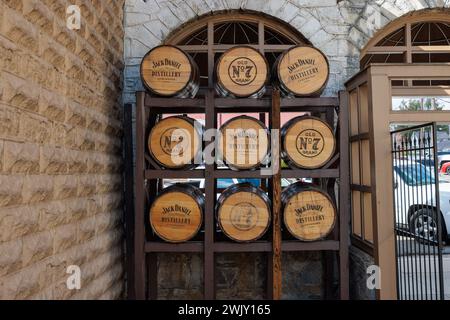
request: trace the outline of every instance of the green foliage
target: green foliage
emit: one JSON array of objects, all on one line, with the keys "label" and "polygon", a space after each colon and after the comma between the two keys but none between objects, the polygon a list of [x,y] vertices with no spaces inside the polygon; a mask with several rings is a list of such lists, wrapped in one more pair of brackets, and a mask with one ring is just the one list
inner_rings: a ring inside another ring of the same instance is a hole
[{"label": "green foliage", "polygon": [[422,97],[424,98],[414,99],[402,100],[399,107],[399,110],[406,111],[434,111],[434,110],[438,111],[443,110],[443,105],[441,105],[437,99],[433,97]]}]

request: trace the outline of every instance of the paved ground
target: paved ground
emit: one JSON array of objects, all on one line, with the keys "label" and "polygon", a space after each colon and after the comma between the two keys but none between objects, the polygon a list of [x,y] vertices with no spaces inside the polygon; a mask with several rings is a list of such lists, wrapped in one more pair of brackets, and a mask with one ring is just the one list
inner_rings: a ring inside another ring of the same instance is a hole
[{"label": "paved ground", "polygon": [[[419,244],[413,241],[403,240],[405,242],[400,247],[405,248],[401,254],[398,261],[399,267],[402,271],[400,279],[400,285],[402,289],[402,294],[405,299],[436,299],[436,285],[438,282],[437,272],[438,268],[438,262],[437,255],[434,254],[433,249]],[[450,300],[450,246],[444,247],[443,257],[444,296],[446,300]],[[414,295],[409,295],[405,292],[414,292]]]}]

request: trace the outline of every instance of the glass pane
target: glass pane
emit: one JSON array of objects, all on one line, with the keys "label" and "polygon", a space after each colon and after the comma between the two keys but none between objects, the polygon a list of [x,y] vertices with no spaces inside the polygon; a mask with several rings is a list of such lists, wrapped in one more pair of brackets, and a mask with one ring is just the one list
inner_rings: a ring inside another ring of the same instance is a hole
[{"label": "glass pane", "polygon": [[404,28],[400,28],[387,36],[377,43],[376,46],[404,46],[405,44],[405,30]]},{"label": "glass pane", "polygon": [[208,85],[208,54],[203,52],[191,52],[189,53],[196,63],[199,69],[200,77],[200,86],[203,87],[207,87]]},{"label": "glass pane", "polygon": [[449,39],[450,37],[450,28],[448,23],[442,22],[422,22],[411,25],[411,37],[413,46],[437,46],[450,45]]},{"label": "glass pane", "polygon": [[178,45],[206,45],[207,43],[207,27],[205,26],[187,37],[178,43]]},{"label": "glass pane", "polygon": [[371,186],[371,173],[370,168],[371,170],[370,151],[370,145],[369,140],[363,140],[361,143],[361,156],[362,162],[361,167],[362,165],[362,185],[367,186]]},{"label": "glass pane", "polygon": [[258,44],[258,26],[256,23],[244,22],[227,22],[225,23],[217,24],[214,28],[214,44]]},{"label": "glass pane", "polygon": [[265,27],[265,44],[295,44],[294,42],[277,31],[273,29],[266,26]]},{"label": "glass pane", "polygon": [[411,96],[413,97],[393,97],[392,102],[392,109],[395,111],[446,111],[450,110],[450,97],[442,96],[431,97],[429,96],[424,97],[416,96],[418,97]]},{"label": "glass pane", "polygon": [[358,103],[357,90],[353,90],[350,94],[350,131],[352,136],[355,135],[359,134],[359,122],[358,107]]},{"label": "glass pane", "polygon": [[364,85],[360,87],[360,106],[359,129],[360,133],[368,133],[369,131],[369,115],[368,98],[369,100],[367,85]]},{"label": "glass pane", "polygon": [[352,174],[351,179],[351,183],[354,184],[359,185],[360,183],[360,175],[359,146],[359,142],[355,142],[351,143],[351,170]]},{"label": "glass pane", "polygon": [[450,62],[450,53],[415,53],[413,54],[412,55],[412,62],[415,63],[443,63]]},{"label": "glass pane", "polygon": [[372,205],[371,201],[372,201],[371,193],[363,193],[363,199],[364,227],[364,239],[370,242],[373,242],[373,236],[372,209]]},{"label": "glass pane", "polygon": [[354,234],[360,237],[362,236],[361,229],[361,199],[360,192],[358,191],[353,191],[352,194],[352,230]]},{"label": "glass pane", "polygon": [[217,179],[217,188],[220,189],[225,189],[231,186],[236,183],[231,179],[224,178],[222,179]]}]

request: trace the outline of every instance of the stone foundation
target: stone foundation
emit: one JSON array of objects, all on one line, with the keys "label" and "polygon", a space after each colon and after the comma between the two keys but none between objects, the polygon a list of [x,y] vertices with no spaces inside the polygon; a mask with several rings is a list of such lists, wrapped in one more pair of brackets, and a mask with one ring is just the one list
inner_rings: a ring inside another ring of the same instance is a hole
[{"label": "stone foundation", "polygon": [[350,260],[349,264],[350,276],[350,298],[357,300],[376,300],[375,291],[368,289],[367,284],[367,277],[368,279],[367,269],[369,266],[374,265],[374,258],[363,251],[354,246],[350,246]]},{"label": "stone foundation", "polygon": [[[216,255],[216,298],[225,300],[232,299],[248,299],[252,300],[265,299],[267,291],[267,255],[259,253],[224,253]],[[203,295],[203,263],[202,256],[197,254],[161,254],[158,259],[158,299],[201,299]],[[322,255],[318,253],[284,253],[282,257],[283,273],[283,299],[324,299],[324,278],[322,262]]]}]

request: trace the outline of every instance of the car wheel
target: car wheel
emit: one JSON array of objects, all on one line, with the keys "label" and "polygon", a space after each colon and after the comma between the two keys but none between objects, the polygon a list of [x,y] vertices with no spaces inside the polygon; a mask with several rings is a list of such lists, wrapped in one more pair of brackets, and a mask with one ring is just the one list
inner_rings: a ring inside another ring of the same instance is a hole
[{"label": "car wheel", "polygon": [[446,174],[449,175],[450,175],[450,167],[449,165],[446,169]]},{"label": "car wheel", "polygon": [[[429,244],[431,240],[431,242],[438,243],[438,223],[437,216],[435,210],[427,208],[423,208],[418,210],[411,215],[410,222],[410,232],[415,235],[416,241],[425,244]],[[442,227],[441,229],[443,234],[444,227]]]}]

